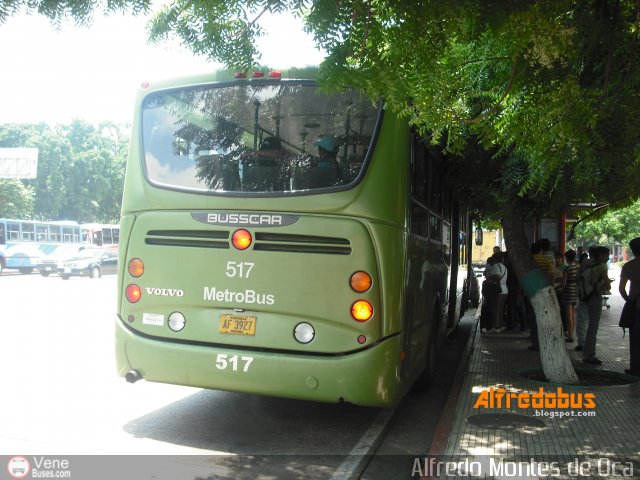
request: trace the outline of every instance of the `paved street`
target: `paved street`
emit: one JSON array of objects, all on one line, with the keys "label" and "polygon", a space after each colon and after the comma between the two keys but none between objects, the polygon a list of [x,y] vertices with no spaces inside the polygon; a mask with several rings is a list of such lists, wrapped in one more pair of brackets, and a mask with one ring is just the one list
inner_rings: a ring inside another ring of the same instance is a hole
[{"label": "paved street", "polygon": [[[142,382],[131,385],[115,375],[113,352],[113,328],[116,297],[116,276],[106,276],[99,279],[75,278],[65,281],[56,276],[44,278],[36,274],[26,276],[5,272],[0,278],[3,329],[0,338],[0,374],[4,380],[0,417],[0,455],[77,455],[81,454],[194,455],[185,478],[242,478],[247,457],[265,456],[260,462],[261,469],[279,478],[344,478],[371,465],[366,478],[388,478],[388,469],[394,470],[393,456],[423,455],[427,450],[459,356],[465,344],[473,316],[467,319],[459,337],[452,339],[442,354],[441,369],[432,394],[411,394],[397,411],[297,401]],[[227,455],[224,467],[213,468],[210,455]],[[363,455],[377,451],[382,456],[368,464]]]}]

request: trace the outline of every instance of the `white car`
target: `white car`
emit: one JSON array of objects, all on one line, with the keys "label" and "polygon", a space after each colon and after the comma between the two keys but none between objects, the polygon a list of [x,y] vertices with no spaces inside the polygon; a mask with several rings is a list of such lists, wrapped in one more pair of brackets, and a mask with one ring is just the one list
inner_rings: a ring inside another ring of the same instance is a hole
[{"label": "white car", "polygon": [[64,261],[77,255],[78,253],[86,248],[84,245],[60,245],[53,253],[43,257],[40,259],[36,267],[41,275],[45,277],[49,276],[52,273],[57,273],[58,268],[61,267]]}]

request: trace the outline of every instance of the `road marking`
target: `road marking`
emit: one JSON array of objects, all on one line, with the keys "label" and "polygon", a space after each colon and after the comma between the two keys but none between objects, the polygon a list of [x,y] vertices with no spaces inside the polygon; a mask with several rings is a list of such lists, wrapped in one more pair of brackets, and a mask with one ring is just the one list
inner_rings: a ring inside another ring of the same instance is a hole
[{"label": "road marking", "polygon": [[377,416],[371,425],[342,463],[335,471],[330,480],[345,480],[357,478],[369,462],[372,456],[379,447],[383,435],[386,431],[390,421],[397,409],[397,408],[382,410]]}]

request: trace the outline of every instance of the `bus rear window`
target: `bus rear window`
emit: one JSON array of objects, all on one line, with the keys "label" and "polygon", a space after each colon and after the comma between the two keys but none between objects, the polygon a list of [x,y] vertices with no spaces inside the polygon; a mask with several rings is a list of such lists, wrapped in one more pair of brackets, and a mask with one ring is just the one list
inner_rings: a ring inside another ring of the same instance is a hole
[{"label": "bus rear window", "polygon": [[206,192],[270,193],[305,191],[345,186],[353,183],[362,169],[371,144],[378,116],[378,106],[354,91],[328,95],[320,92],[315,85],[281,83],[275,84],[226,84],[158,92],[145,97],[142,108],[142,122],[144,157],[147,178],[154,184],[173,188]]}]

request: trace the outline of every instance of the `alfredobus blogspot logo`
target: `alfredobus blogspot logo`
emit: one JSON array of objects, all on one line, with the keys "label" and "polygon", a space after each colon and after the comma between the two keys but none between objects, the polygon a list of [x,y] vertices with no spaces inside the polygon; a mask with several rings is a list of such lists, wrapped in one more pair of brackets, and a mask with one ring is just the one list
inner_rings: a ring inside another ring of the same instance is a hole
[{"label": "alfredobus blogspot logo", "polygon": [[24,478],[29,474],[30,470],[30,465],[27,459],[21,456],[17,456],[11,458],[8,463],[7,468],[9,474],[14,478],[20,479]]},{"label": "alfredobus blogspot logo", "polygon": [[594,393],[568,393],[563,391],[561,386],[554,391],[546,391],[541,387],[536,393],[526,392],[509,392],[504,388],[491,388],[481,392],[474,405],[474,409],[484,408],[491,409],[497,408],[544,409],[595,409],[596,405]]}]

